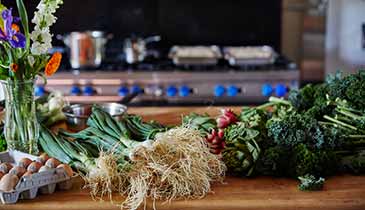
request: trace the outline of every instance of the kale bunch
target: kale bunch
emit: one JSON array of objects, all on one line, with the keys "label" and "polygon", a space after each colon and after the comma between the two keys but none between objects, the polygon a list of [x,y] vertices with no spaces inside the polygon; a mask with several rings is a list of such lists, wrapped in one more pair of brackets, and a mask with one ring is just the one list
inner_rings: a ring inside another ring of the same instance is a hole
[{"label": "kale bunch", "polygon": [[340,72],[334,75],[329,75],[326,82],[328,93],[331,100],[334,100],[338,98],[348,101],[351,107],[358,110],[365,110],[365,71],[361,70],[358,73],[345,76]]},{"label": "kale bunch", "polygon": [[318,119],[322,119],[323,115],[331,113],[333,109],[328,102],[328,86],[325,84],[312,85],[310,84],[299,90],[294,89],[289,92],[288,100],[293,107],[294,107],[296,111],[307,116],[311,118]]},{"label": "kale bunch", "polygon": [[326,176],[335,174],[338,170],[339,165],[338,164],[337,156],[333,151],[327,150],[310,149],[305,144],[298,144],[292,151],[291,157],[289,161],[290,162],[289,173],[290,176],[293,177],[303,176],[307,174],[312,174],[318,176]]},{"label": "kale bunch", "polygon": [[361,174],[365,173],[365,150],[361,150],[353,154],[348,154],[343,156],[340,162],[341,168],[341,170],[345,172],[349,172],[355,174]]},{"label": "kale bunch", "polygon": [[290,162],[287,160],[289,160],[291,155],[291,151],[290,149],[279,146],[268,147],[265,151],[264,150],[258,161],[255,168],[255,174],[257,174],[269,176],[276,176],[280,177],[284,176],[288,176],[288,169],[290,166]]},{"label": "kale bunch", "polygon": [[273,118],[267,122],[268,136],[272,138],[275,144],[288,148],[292,148],[296,146],[301,143],[309,146],[312,148],[316,148],[321,149],[325,144],[325,138],[324,133],[320,125],[316,119],[305,116],[300,114],[296,112],[291,112],[281,118]]},{"label": "kale bunch", "polygon": [[306,110],[310,109],[314,104],[315,100],[316,100],[315,95],[317,90],[315,85],[309,84],[299,90],[295,89],[291,90],[289,94],[288,99],[293,106],[299,111]]}]

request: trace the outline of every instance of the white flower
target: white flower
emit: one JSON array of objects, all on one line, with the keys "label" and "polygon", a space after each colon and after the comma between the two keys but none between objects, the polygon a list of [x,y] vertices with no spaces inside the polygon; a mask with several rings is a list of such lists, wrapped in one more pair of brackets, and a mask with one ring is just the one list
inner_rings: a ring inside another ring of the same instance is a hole
[{"label": "white flower", "polygon": [[53,36],[50,32],[49,27],[55,23],[57,19],[54,14],[59,7],[63,2],[63,0],[42,0],[37,7],[38,11],[36,11],[32,20],[35,25],[34,29],[30,36],[30,37],[33,42],[31,48],[31,53],[35,55],[47,54],[50,48],[52,48],[52,36]]},{"label": "white flower", "polygon": [[30,55],[27,57],[29,65],[30,65],[32,68],[35,63],[35,58],[32,56]]}]

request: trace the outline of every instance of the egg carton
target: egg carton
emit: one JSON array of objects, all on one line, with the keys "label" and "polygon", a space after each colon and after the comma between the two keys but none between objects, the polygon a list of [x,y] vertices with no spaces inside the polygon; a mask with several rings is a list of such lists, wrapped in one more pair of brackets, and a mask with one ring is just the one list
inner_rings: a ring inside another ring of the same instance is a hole
[{"label": "egg carton", "polygon": [[[63,168],[57,168],[46,171],[40,172],[27,176],[20,178],[14,190],[8,192],[0,191],[0,199],[3,204],[12,204],[16,203],[20,199],[33,199],[39,194],[51,194],[55,192],[56,188],[60,190],[69,190],[72,186],[71,177],[67,175],[67,174]],[[23,158],[28,158],[34,160],[38,157],[17,151],[8,151],[0,153],[0,163],[7,162],[12,164],[16,164]]]}]

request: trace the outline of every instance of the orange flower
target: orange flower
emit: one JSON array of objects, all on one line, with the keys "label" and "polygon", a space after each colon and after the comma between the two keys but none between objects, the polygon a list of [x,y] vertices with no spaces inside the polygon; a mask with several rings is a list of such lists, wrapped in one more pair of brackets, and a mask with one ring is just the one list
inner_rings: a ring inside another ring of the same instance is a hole
[{"label": "orange flower", "polygon": [[58,69],[60,65],[62,57],[62,54],[58,52],[54,53],[53,55],[47,64],[45,70],[45,75],[48,76],[52,76]]},{"label": "orange flower", "polygon": [[14,31],[19,32],[20,30],[19,26],[18,25],[13,23],[12,26],[11,26]]},{"label": "orange flower", "polygon": [[10,69],[15,73],[16,73],[18,69],[18,65],[14,63],[13,62],[10,66]]}]

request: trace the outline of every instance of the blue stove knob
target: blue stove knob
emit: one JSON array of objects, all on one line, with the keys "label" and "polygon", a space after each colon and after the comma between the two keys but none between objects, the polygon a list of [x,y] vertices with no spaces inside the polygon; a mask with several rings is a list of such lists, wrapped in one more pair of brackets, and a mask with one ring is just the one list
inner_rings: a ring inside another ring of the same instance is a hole
[{"label": "blue stove knob", "polygon": [[273,89],[271,85],[269,84],[264,84],[262,87],[262,88],[261,92],[263,96],[268,97],[272,95],[273,91]]},{"label": "blue stove knob", "polygon": [[237,96],[240,91],[240,89],[236,86],[232,85],[228,87],[227,90],[227,95],[231,97],[233,97]]},{"label": "blue stove knob", "polygon": [[288,90],[288,88],[283,84],[277,84],[275,90],[276,96],[279,97],[283,97],[287,94]]},{"label": "blue stove knob", "polygon": [[166,90],[166,95],[169,97],[175,97],[177,95],[178,91],[178,89],[174,86],[168,86]]},{"label": "blue stove knob", "polygon": [[142,93],[143,91],[143,90],[140,86],[136,85],[133,85],[131,89],[131,92],[134,93]]},{"label": "blue stove knob", "polygon": [[217,97],[221,97],[225,94],[226,90],[226,88],[222,85],[216,85],[214,89],[214,95]]},{"label": "blue stove knob", "polygon": [[83,95],[86,96],[90,96],[94,95],[94,91],[95,92],[93,87],[91,86],[87,86],[84,88]]},{"label": "blue stove knob", "polygon": [[79,87],[76,85],[75,85],[71,87],[70,94],[71,95],[73,96],[80,95],[82,91],[81,91],[80,87]]},{"label": "blue stove knob", "polygon": [[191,92],[191,88],[187,87],[189,86],[184,85],[180,87],[179,91],[179,95],[182,97],[187,97],[189,96]]},{"label": "blue stove knob", "polygon": [[124,86],[121,86],[118,91],[118,95],[120,96],[124,96],[123,97],[129,94],[129,90],[128,87]]},{"label": "blue stove knob", "polygon": [[36,92],[34,92],[35,96],[40,97],[44,95],[45,95],[46,92],[44,86],[36,86],[34,91]]}]

